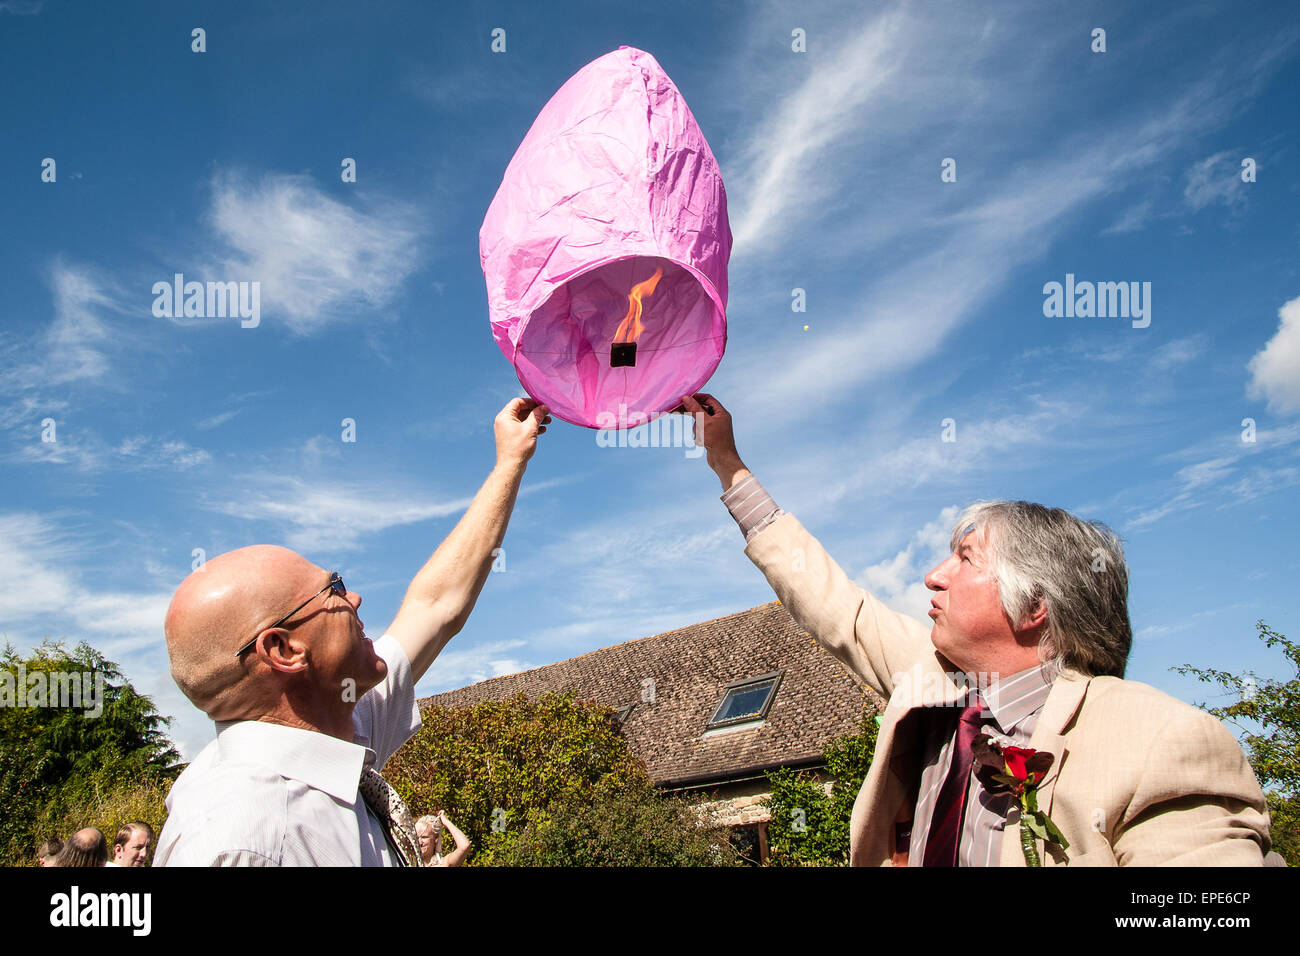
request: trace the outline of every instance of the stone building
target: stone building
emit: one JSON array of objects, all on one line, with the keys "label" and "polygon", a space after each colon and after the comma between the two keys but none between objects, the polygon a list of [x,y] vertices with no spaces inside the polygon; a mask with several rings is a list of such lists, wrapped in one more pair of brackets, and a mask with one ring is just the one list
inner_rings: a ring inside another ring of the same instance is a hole
[{"label": "stone building", "polygon": [[548,691],[567,692],[617,709],[630,749],[645,762],[650,777],[661,790],[690,797],[717,826],[732,828],[732,841],[750,862],[766,861],[768,813],[762,802],[768,794],[765,772],[786,766],[825,776],[822,750],[832,738],[857,731],[864,709],[879,707],[879,699],[802,630],[778,601],[739,613],[606,648],[526,672],[502,676],[421,700],[421,705],[468,706],[486,699],[505,699],[520,691],[533,698]]}]

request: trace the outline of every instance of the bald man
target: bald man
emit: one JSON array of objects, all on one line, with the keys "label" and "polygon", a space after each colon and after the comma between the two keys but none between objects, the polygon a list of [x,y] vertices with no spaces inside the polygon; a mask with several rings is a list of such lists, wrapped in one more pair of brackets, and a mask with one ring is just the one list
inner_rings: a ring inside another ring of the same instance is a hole
[{"label": "bald man", "polygon": [[346,588],[339,576],[282,547],[250,546],[214,558],[177,588],[166,616],[165,631],[173,678],[189,699],[216,723],[216,737],[181,775],[166,800],[169,812],[155,855],[155,865],[419,865],[418,844],[412,857],[382,787],[373,775],[421,725],[413,688],[449,639],[464,627],[502,542],[526,466],[550,420],[545,406],[519,397],[508,404],[494,420],[497,463],[458,524],[414,578],[392,624],[378,641],[367,639],[359,613],[362,597]]},{"label": "bald man", "polygon": [[64,845],[53,865],[59,867],[104,867],[108,857],[107,843],[104,834],[98,828],[90,827],[77,831]]}]

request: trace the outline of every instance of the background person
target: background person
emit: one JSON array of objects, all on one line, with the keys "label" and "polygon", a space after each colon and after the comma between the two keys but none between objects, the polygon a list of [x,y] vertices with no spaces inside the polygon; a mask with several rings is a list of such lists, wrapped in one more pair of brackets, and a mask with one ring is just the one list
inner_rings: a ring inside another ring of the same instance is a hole
[{"label": "background person", "polygon": [[80,830],[68,839],[56,858],[55,867],[90,867],[103,868],[108,859],[108,850],[105,836],[99,829],[91,827]]},{"label": "background person", "polygon": [[113,859],[106,865],[124,867],[146,867],[149,850],[156,836],[150,825],[142,821],[132,821],[122,826],[115,837],[113,847]]},{"label": "background person", "polygon": [[[416,822],[416,829],[419,837],[421,853],[426,866],[437,866],[452,867],[461,865],[473,844],[462,831],[454,825],[443,811],[439,811],[435,814],[422,816]],[[444,857],[442,853],[442,838],[444,828],[451,836],[455,846],[452,852]]]},{"label": "background person", "polygon": [[36,853],[38,865],[44,867],[57,865],[56,859],[64,845],[62,840],[57,837],[52,837],[39,846]]}]

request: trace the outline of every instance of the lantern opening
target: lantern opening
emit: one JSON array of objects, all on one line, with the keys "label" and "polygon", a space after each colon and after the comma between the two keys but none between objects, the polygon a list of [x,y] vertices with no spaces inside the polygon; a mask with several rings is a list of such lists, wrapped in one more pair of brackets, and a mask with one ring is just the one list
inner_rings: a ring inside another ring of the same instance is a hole
[{"label": "lantern opening", "polygon": [[680,405],[680,395],[694,393],[708,380],[721,358],[726,342],[725,312],[720,297],[709,281],[687,265],[664,257],[637,255],[601,263],[566,280],[539,306],[529,313],[513,357],[519,380],[532,397],[547,404],[553,416],[591,428],[602,415],[618,415],[620,407],[645,415],[646,422]]}]

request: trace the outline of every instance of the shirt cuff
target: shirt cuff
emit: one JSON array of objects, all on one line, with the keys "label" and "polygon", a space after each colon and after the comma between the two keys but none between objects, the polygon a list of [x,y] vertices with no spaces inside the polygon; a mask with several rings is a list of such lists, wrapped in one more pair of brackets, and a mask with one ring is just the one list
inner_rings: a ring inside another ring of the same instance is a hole
[{"label": "shirt cuff", "polygon": [[734,485],[722,494],[720,499],[726,506],[738,525],[747,542],[784,513],[754,476],[750,475]]}]

